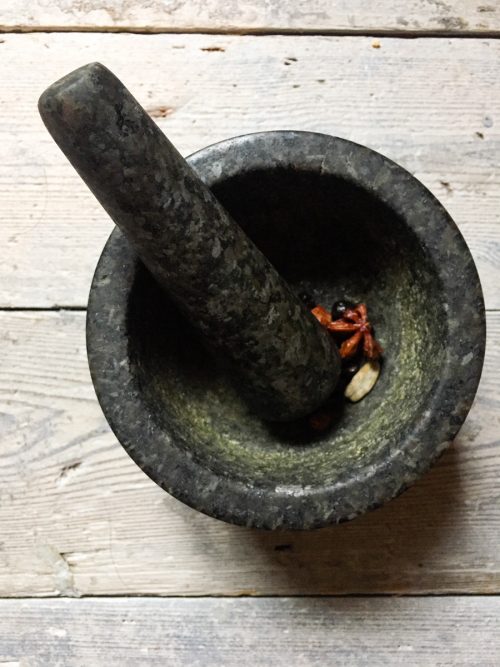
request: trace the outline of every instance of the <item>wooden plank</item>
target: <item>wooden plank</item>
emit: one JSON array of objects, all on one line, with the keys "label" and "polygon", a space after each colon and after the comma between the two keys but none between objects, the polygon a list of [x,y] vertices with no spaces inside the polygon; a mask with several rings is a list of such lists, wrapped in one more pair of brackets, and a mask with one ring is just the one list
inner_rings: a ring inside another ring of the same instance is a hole
[{"label": "wooden plank", "polygon": [[383,508],[347,524],[306,533],[254,531],[225,524],[199,514],[167,495],[141,472],[120,447],[106,425],[95,400],[86,364],[84,338],[84,312],[1,313],[0,325],[0,596],[161,595],[273,595],[371,593],[500,593],[500,403],[498,373],[500,361],[500,313],[490,314],[487,361],[477,400],[453,447],[418,484]]},{"label": "wooden plank", "polygon": [[394,598],[305,598],[274,599],[112,599],[0,601],[0,660],[2,665],[40,667],[48,665],[65,667],[115,665],[134,667],[138,665],[167,665],[171,667],[218,667],[238,665],[244,667],[341,665],[346,666],[466,666],[495,667],[500,661],[500,597]]},{"label": "wooden plank", "polygon": [[380,0],[370,3],[359,0],[331,2],[327,0],[294,0],[285,4],[258,0],[251,2],[226,2],[222,0],[177,0],[173,2],[158,0],[140,3],[129,0],[108,0],[105,4],[98,0],[77,1],[59,0],[49,3],[44,0],[31,0],[27,9],[25,0],[3,0],[0,12],[0,29],[5,30],[92,30],[137,30],[149,32],[191,31],[267,32],[271,31],[362,32],[395,31],[399,33],[425,32],[454,33],[490,32],[500,29],[500,10],[495,0],[460,0],[452,2],[417,0]]},{"label": "wooden plank", "polygon": [[352,139],[381,151],[413,172],[436,194],[457,221],[477,261],[489,308],[500,308],[500,164],[500,123],[495,112],[500,106],[500,41],[466,39],[379,39],[380,48],[374,49],[370,37],[219,37],[204,35],[117,35],[69,34],[5,35],[1,44],[0,187],[2,261],[0,265],[0,307],[84,306],[95,264],[112,225],[54,144],[37,116],[36,101],[43,88],[71,69],[98,57],[122,78],[184,154],[224,138],[248,132],[284,128],[319,131]]}]

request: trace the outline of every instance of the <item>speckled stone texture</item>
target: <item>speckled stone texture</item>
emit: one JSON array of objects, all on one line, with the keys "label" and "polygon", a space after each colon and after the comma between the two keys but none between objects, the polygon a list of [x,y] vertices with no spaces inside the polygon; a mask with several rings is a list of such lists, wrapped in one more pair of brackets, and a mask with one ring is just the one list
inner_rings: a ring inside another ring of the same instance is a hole
[{"label": "speckled stone texture", "polygon": [[99,401],[117,437],[138,465],[164,489],[196,509],[226,521],[264,528],[311,528],[349,519],[394,497],[419,477],[452,441],[470,409],[481,373],[485,341],[484,307],[479,280],[469,250],[453,221],[432,194],[404,169],[377,153],[349,141],[313,133],[273,132],[238,137],[207,148],[192,156],[189,161],[225,207],[295,289],[312,291],[325,307],[340,298],[365,301],[385,352],[381,376],[373,392],[358,404],[340,404],[334,427],[322,435],[311,434],[304,420],[270,426],[253,415],[237,395],[224,372],[202,346],[172,302],[162,295],[118,229],[110,236],[97,268],[90,294],[87,327],[89,362]]},{"label": "speckled stone texture", "polygon": [[[95,63],[76,70],[53,85],[42,95],[39,105],[42,118],[55,140],[160,284],[219,355],[219,361],[230,370],[238,391],[259,416],[272,420],[288,420],[304,416],[323,403],[332,393],[340,372],[339,354],[331,339],[263,255],[228,215],[213,195],[118,79],[105,66]],[[247,161],[244,150],[233,157],[235,169]],[[158,301],[156,317],[163,322],[162,304]],[[113,272],[108,280],[116,280]]]}]

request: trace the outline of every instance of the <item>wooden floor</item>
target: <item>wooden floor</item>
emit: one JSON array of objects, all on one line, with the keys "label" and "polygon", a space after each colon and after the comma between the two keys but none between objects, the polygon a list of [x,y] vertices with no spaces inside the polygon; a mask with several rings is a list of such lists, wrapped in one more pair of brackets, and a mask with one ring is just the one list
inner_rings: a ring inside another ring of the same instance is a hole
[{"label": "wooden floor", "polygon": [[[177,666],[448,665],[500,666],[500,0],[431,1],[295,0],[289,2],[209,0],[86,0],[1,0],[0,15],[0,666],[159,665]],[[488,310],[488,343],[485,367],[476,402],[452,448],[418,484],[380,510],[343,525],[309,533],[267,533],[226,525],[193,512],[160,490],[132,463],[111,433],[97,405],[87,368],[84,335],[85,306],[93,269],[112,225],[44,130],[35,106],[43,88],[75,67],[97,59],[115,71],[184,154],[229,136],[266,129],[307,129],[342,136],[377,149],[415,173],[449,210],[468,242],[479,269]]]}]

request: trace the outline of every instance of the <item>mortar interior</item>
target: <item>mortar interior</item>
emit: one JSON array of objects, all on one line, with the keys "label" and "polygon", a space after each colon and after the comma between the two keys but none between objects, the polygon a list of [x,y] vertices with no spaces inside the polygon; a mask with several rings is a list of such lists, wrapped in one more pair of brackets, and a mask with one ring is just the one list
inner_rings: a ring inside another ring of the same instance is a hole
[{"label": "mortar interior", "polygon": [[149,414],[180,448],[188,449],[188,456],[220,477],[236,479],[254,486],[274,488],[284,485],[329,486],[342,482],[356,470],[382,459],[408,435],[429,406],[445,360],[446,321],[440,281],[428,257],[409,227],[390,208],[361,187],[326,173],[273,168],[220,180],[214,189],[216,196],[296,291],[314,292],[317,302],[328,308],[340,298],[366,302],[379,341],[385,350],[381,376],[373,392],[358,404],[339,402],[333,427],[322,435],[311,432],[305,419],[289,424],[267,424],[249,412],[223,369],[174,306],[160,290],[138,260],[128,306],[128,348],[132,373],[137,377]]}]

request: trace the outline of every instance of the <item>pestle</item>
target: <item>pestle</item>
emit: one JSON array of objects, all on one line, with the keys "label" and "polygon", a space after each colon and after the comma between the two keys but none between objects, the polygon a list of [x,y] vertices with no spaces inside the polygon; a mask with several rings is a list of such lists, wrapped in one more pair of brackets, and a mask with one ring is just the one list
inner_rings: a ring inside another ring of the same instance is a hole
[{"label": "pestle", "polygon": [[339,354],[329,335],[308,311],[281,276],[219,203],[211,192],[121,82],[103,64],[91,63],[72,72],[49,87],[39,99],[39,112],[51,135],[106,211],[124,234],[146,267],[215,351],[226,361],[239,391],[255,412],[265,419],[283,421],[304,416],[322,404],[334,389],[340,373]]}]

